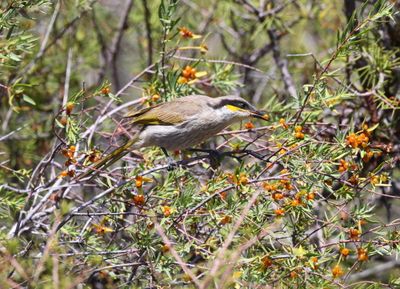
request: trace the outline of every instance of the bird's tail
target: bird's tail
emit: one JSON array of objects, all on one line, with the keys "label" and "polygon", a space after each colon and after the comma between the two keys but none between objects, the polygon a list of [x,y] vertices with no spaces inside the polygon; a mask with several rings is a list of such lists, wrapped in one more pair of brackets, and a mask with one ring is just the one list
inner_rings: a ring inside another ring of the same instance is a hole
[{"label": "bird's tail", "polygon": [[129,148],[136,143],[138,139],[137,134],[135,137],[131,139],[121,146],[117,148],[102,159],[96,162],[91,166],[89,167],[87,171],[81,174],[76,177],[76,180],[79,180],[89,176],[93,174],[93,176],[97,174],[98,173],[100,169],[104,169],[108,167],[117,161],[129,152]]}]

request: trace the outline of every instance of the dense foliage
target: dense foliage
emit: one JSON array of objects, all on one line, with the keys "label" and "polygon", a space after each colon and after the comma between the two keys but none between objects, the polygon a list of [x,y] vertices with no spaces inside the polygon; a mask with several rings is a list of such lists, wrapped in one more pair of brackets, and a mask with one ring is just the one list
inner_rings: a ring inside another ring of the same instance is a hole
[{"label": "dense foliage", "polygon": [[[147,0],[138,1],[78,0],[74,1],[48,0],[5,0],[0,3],[0,253],[0,288],[399,288],[400,196],[400,22],[398,1],[228,0]],[[123,117],[128,110],[136,110],[190,94],[240,95],[268,113],[269,122],[245,122],[231,127],[200,146],[204,150],[172,152],[176,167],[172,170],[160,148],[152,147],[133,152],[92,178],[77,179],[78,175],[115,148],[130,129]]]}]

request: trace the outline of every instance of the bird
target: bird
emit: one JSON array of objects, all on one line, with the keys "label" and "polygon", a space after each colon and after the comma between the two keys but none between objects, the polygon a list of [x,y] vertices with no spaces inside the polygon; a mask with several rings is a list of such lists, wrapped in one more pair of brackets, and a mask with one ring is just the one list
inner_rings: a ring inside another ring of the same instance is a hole
[{"label": "bird", "polygon": [[87,172],[77,176],[79,180],[102,168],[106,168],[125,155],[131,150],[152,146],[159,146],[168,157],[167,150],[172,151],[187,149],[200,144],[221,131],[225,128],[234,123],[250,117],[268,120],[264,112],[257,109],[247,101],[241,97],[232,95],[222,96],[213,98],[206,95],[189,95],[166,102],[137,111],[129,112],[125,117],[128,121],[128,125],[133,126],[135,131],[130,139],[124,144],[117,148],[109,154],[92,165]]}]

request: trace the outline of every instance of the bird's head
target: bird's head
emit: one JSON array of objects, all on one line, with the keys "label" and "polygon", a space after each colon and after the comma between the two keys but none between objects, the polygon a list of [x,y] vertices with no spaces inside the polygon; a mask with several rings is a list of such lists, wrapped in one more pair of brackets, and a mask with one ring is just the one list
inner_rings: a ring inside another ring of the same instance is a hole
[{"label": "bird's head", "polygon": [[217,102],[216,107],[224,109],[228,113],[233,117],[241,119],[252,117],[261,119],[268,120],[265,114],[265,112],[258,110],[246,100],[240,97],[236,96],[223,96],[218,98],[217,97]]}]

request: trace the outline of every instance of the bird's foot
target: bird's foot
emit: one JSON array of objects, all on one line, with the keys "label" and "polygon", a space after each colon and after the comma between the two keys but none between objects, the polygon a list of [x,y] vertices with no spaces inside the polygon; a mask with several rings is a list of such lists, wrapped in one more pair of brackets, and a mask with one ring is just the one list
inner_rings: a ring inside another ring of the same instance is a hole
[{"label": "bird's foot", "polygon": [[166,157],[167,159],[167,171],[171,171],[177,168],[178,166],[176,162],[175,162],[173,158],[170,157],[166,149],[162,147],[161,148],[161,149]]},{"label": "bird's foot", "polygon": [[220,166],[222,158],[223,158],[224,154],[214,149],[189,149],[189,151],[196,152],[203,152],[208,154],[208,156],[210,163],[211,167],[214,169],[218,168]]},{"label": "bird's foot", "polygon": [[175,162],[175,160],[170,157],[167,157],[167,171],[172,171],[178,167],[177,162]]},{"label": "bird's foot", "polygon": [[209,153],[210,166],[214,169],[216,169],[221,165],[222,157],[223,159],[223,154],[216,150],[210,150]]}]

